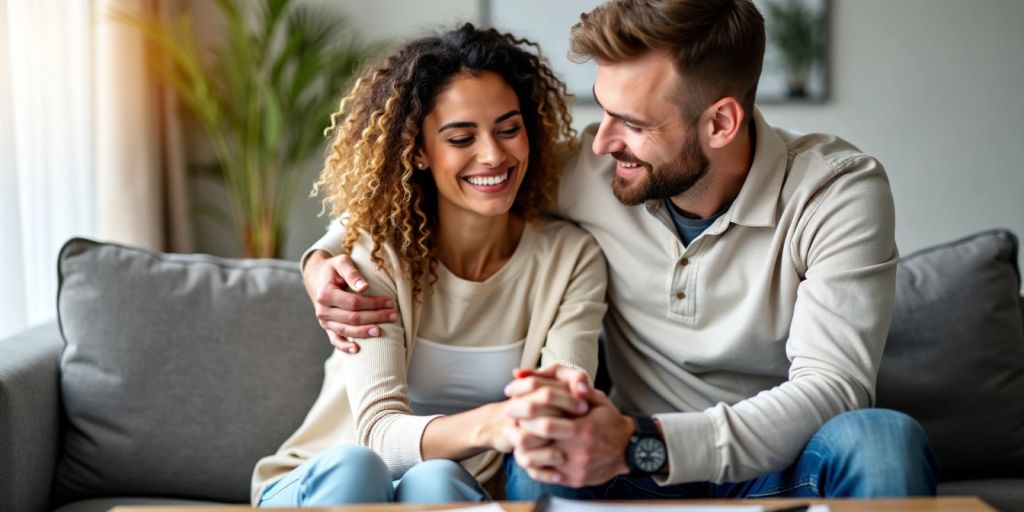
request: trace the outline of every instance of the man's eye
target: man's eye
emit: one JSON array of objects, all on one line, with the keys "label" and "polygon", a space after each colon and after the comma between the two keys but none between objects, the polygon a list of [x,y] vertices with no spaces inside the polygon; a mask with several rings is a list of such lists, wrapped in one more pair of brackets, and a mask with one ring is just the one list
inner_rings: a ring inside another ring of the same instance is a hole
[{"label": "man's eye", "polygon": [[635,133],[639,133],[643,130],[642,129],[636,126],[626,123],[624,123],[624,126],[630,131]]}]

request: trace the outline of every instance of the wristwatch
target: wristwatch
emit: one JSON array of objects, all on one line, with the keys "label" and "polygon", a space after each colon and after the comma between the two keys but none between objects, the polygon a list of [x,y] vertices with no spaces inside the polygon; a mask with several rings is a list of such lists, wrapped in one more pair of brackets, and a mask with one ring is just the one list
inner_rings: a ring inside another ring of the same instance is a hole
[{"label": "wristwatch", "polygon": [[628,443],[626,453],[626,462],[632,476],[647,476],[661,472],[667,462],[667,449],[661,433],[653,418],[649,416],[640,416],[634,415],[632,418],[636,428]]}]

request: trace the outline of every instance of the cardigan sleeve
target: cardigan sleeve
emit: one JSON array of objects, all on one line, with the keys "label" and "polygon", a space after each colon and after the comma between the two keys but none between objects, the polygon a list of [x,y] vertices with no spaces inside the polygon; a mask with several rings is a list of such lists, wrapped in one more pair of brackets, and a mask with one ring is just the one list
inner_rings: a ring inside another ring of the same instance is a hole
[{"label": "cardigan sleeve", "polygon": [[598,344],[603,316],[607,308],[606,299],[607,273],[606,261],[598,244],[590,235],[575,227],[570,229],[578,234],[579,243],[574,245],[572,254],[553,254],[557,261],[562,259],[568,270],[568,279],[563,291],[550,305],[555,314],[541,351],[541,367],[556,363],[585,371],[592,383],[597,371],[598,359]]},{"label": "cardigan sleeve", "polygon": [[407,286],[401,285],[387,272],[379,269],[371,262],[369,253],[363,244],[356,244],[351,255],[369,284],[369,294],[395,297],[399,312],[398,321],[380,324],[381,336],[360,340],[361,351],[343,358],[343,368],[349,400],[355,420],[357,435],[360,444],[369,448],[381,456],[395,478],[399,477],[411,467],[422,461],[421,440],[427,424],[437,416],[414,416],[410,403],[407,380],[409,343],[406,329],[411,328],[413,301]]}]

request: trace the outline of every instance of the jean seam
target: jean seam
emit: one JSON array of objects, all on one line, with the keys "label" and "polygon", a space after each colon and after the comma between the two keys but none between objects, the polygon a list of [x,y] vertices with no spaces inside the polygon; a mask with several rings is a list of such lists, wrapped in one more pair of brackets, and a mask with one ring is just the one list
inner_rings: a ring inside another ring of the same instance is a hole
[{"label": "jean seam", "polygon": [[[282,486],[278,484],[284,483],[283,480],[275,483],[269,488],[264,491],[260,498],[259,503],[261,504],[265,501],[269,500],[273,498],[282,492],[286,489],[299,482],[298,478],[291,481]],[[268,495],[266,491],[274,491]]]},{"label": "jean seam", "polygon": [[811,487],[815,489],[816,493],[820,495],[817,488],[818,486],[815,479],[808,479],[786,487],[779,487],[767,492],[752,493],[744,496],[744,498],[751,499],[770,497],[775,497],[781,494],[791,492],[797,489],[807,487]]}]

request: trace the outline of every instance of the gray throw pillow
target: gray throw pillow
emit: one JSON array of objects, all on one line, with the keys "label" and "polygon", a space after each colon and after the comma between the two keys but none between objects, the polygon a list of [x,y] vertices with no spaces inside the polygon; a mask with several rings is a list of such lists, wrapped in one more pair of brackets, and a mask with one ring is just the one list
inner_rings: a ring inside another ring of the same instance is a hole
[{"label": "gray throw pillow", "polygon": [[1019,292],[1021,282],[1017,264],[1017,241],[1012,233],[1002,230],[986,232],[904,257],[898,266],[896,296],[892,323],[878,379],[877,406],[904,411],[918,420],[926,430],[938,455],[942,480],[973,477],[1024,475],[1024,323]]},{"label": "gray throw pillow", "polygon": [[67,345],[60,361],[63,408],[66,422],[56,477],[56,503],[93,496],[161,496],[248,503],[251,472],[258,458],[271,453],[297,428],[317,395],[323,376],[323,362],[332,350],[314,316],[296,263],[271,260],[227,260],[204,255],[165,254],[74,238],[63,247],[59,259],[58,319]]}]

